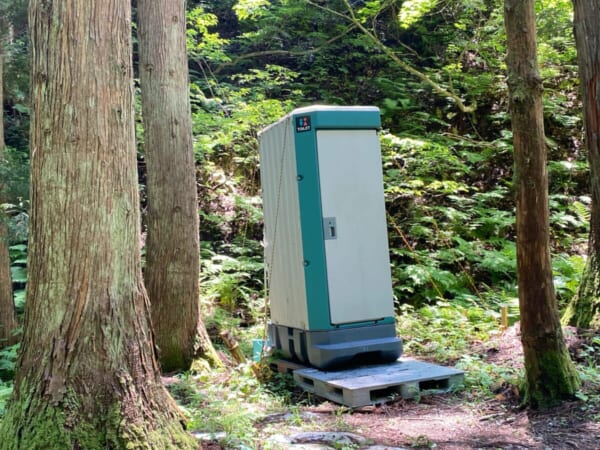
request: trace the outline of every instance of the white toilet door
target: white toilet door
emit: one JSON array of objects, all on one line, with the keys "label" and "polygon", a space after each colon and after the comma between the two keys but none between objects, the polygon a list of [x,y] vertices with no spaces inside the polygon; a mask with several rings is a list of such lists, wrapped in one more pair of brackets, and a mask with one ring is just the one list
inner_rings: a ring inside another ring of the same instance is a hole
[{"label": "white toilet door", "polygon": [[318,130],[317,135],[317,145],[325,248],[331,320],[333,324],[340,324],[375,320],[394,315],[393,299],[388,245],[379,139],[375,130]]}]

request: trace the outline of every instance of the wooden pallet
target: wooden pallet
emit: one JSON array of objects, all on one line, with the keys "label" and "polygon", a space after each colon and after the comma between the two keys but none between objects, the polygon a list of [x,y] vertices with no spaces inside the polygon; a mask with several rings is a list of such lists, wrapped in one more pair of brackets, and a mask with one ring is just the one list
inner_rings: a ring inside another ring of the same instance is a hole
[{"label": "wooden pallet", "polygon": [[282,359],[277,359],[279,360],[271,361],[270,366],[271,370],[284,374],[293,374],[294,370],[307,369],[307,366],[302,365],[296,362],[291,361]]},{"label": "wooden pallet", "polygon": [[384,403],[398,397],[407,398],[412,398],[433,393],[445,393],[464,382],[464,372],[451,368],[413,360],[399,360],[392,363],[369,366],[331,372],[327,372],[312,368],[297,369],[292,372],[296,382],[300,387],[307,391],[341,404],[351,407],[356,407]]}]

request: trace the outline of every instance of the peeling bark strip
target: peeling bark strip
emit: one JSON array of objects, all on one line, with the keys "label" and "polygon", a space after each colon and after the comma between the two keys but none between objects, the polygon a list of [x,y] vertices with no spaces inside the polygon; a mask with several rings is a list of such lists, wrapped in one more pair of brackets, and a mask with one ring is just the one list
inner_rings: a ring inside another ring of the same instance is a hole
[{"label": "peeling bark strip", "polygon": [[176,449],[196,448],[184,430],[170,396],[161,384],[150,327],[150,312],[141,272],[139,207],[133,109],[130,1],[122,0],[88,2],[75,0],[31,0],[29,13],[32,48],[32,117],[31,140],[32,166],[31,231],[29,243],[29,279],[24,333],[13,398],[0,425],[0,449],[151,448]]},{"label": "peeling bark strip", "polygon": [[579,327],[600,329],[600,163],[600,30],[598,26],[600,22],[600,8],[597,0],[573,0],[574,10],[574,29],[578,58],[579,74],[584,117],[585,141],[588,151],[588,158],[590,166],[591,206],[591,218],[588,251],[588,257],[578,292],[569,306],[564,319],[571,324]]},{"label": "peeling bark strip", "polygon": [[147,165],[147,190],[148,200],[145,280],[151,305],[153,324],[162,367],[165,371],[188,370],[196,353],[205,353],[218,361],[201,318],[199,299],[199,225],[195,159],[193,148],[191,111],[189,93],[184,0],[138,0],[138,37],[140,53],[140,74],[144,131],[145,156]]},{"label": "peeling bark strip", "polygon": [[504,14],[507,37],[507,55],[509,102],[514,144],[516,201],[517,257],[518,283],[522,341],[524,351],[527,380],[526,395],[528,402],[535,408],[544,408],[574,394],[578,386],[578,377],[566,349],[559,320],[558,310],[553,283],[549,241],[548,181],[542,103],[542,82],[538,73],[535,28],[534,0],[504,0]]}]

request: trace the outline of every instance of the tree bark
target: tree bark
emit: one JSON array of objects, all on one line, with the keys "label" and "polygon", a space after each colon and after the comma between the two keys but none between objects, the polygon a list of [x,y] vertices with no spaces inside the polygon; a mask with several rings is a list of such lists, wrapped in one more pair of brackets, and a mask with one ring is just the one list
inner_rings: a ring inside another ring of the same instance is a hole
[{"label": "tree bark", "polygon": [[219,362],[202,321],[199,299],[199,226],[195,160],[193,149],[191,113],[189,94],[185,8],[184,0],[138,0],[138,36],[140,55],[140,75],[144,132],[144,144],[147,169],[147,191],[148,201],[145,280],[151,305],[153,323],[163,371],[187,370],[195,356],[206,356],[214,362]]},{"label": "tree bark", "polygon": [[[5,138],[4,133],[4,111],[3,107],[4,95],[4,84],[3,80],[4,60],[4,46],[2,40],[2,36],[0,36],[0,105],[2,116],[0,123],[0,157],[4,155]],[[0,20],[0,26],[2,23]]]},{"label": "tree bark", "polygon": [[[15,311],[10,268],[10,263],[8,239],[8,228],[7,217],[1,205],[0,208],[0,349],[13,344],[17,342],[18,338],[15,334],[15,331],[18,326]],[[3,63],[4,59],[2,42],[0,40],[0,106],[2,114],[0,118],[0,164],[3,164],[5,140],[4,142],[3,85]],[[6,197],[4,194],[5,187],[0,179],[0,205],[6,202]]]},{"label": "tree bark", "polygon": [[600,30],[598,26],[600,19],[600,10],[597,0],[573,0],[574,10],[574,31],[578,57],[579,74],[584,116],[584,123],[586,142],[590,167],[591,205],[591,212],[588,257],[577,294],[569,305],[563,317],[564,322],[578,327],[600,329]]},{"label": "tree bark", "polygon": [[137,180],[133,106],[130,1],[91,2],[68,0],[31,0],[29,13],[32,54],[32,117],[31,140],[32,176],[27,303],[24,331],[12,400],[0,425],[0,449],[192,449],[197,447],[180,423],[181,418],[171,397],[162,385],[151,332],[149,304],[141,273],[139,204]]},{"label": "tree bark", "polygon": [[526,375],[526,400],[533,408],[546,408],[565,398],[572,397],[578,386],[579,380],[566,348],[561,328],[553,283],[549,241],[549,222],[548,187],[542,103],[542,81],[538,73],[535,30],[534,0],[504,0],[504,12],[508,52],[507,56],[509,103],[514,141],[516,204],[517,256],[518,285],[521,320],[521,338],[524,351]]}]

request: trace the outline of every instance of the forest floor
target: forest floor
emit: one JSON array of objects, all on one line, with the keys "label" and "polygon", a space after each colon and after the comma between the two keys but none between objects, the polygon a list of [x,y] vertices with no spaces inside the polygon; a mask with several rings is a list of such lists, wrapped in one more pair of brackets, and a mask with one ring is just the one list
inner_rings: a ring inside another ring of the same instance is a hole
[{"label": "forest floor", "polygon": [[[517,387],[504,382],[494,389],[495,396],[484,399],[465,390],[461,392],[420,397],[419,401],[401,399],[382,405],[359,408],[351,410],[317,398],[284,412],[267,415],[254,423],[255,443],[254,447],[240,446],[222,446],[215,441],[206,441],[198,448],[214,450],[224,448],[295,449],[439,449],[446,450],[481,449],[502,449],[506,450],[529,449],[560,450],[572,449],[589,450],[600,449],[600,405],[597,400],[597,392],[591,392],[596,401],[569,401],[551,410],[540,412],[520,407],[521,400]],[[509,367],[520,364],[522,353],[518,327],[514,326],[473,351],[485,355],[488,361]],[[567,340],[573,353],[581,342],[573,331],[567,330]]]}]

